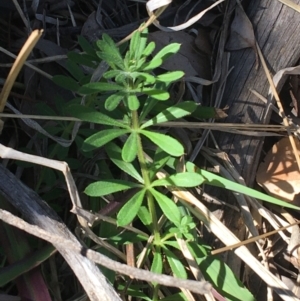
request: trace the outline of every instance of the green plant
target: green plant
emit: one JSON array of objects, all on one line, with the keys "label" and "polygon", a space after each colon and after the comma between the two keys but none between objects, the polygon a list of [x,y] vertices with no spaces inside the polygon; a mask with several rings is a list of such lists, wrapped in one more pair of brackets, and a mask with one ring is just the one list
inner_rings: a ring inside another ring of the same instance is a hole
[{"label": "green plant", "polygon": [[[203,243],[197,236],[195,230],[196,225],[189,211],[183,206],[176,203],[169,194],[164,192],[166,187],[188,188],[198,186],[204,183],[229,189],[247,194],[279,205],[298,208],[271,197],[240,185],[198,168],[190,162],[186,164],[186,171],[177,172],[176,167],[185,151],[183,145],[175,138],[151,129],[154,125],[178,119],[192,114],[200,108],[193,101],[186,101],[173,105],[169,100],[168,89],[172,83],[183,77],[183,72],[179,71],[163,73],[158,75],[154,73],[168,57],[179,51],[180,45],[176,43],[170,44],[150,58],[156,45],[152,42],[147,45],[147,29],[141,33],[136,31],[131,40],[128,51],[123,54],[110,37],[104,34],[102,39],[96,43],[96,51],[81,39],[80,44],[86,53],[83,59],[78,56],[69,56],[75,64],[70,64],[69,72],[74,76],[68,79],[68,88],[86,97],[86,106],[72,103],[68,108],[68,112],[83,121],[99,125],[99,129],[85,139],[81,148],[87,155],[100,148],[104,148],[109,161],[126,174],[127,179],[120,179],[118,175],[108,171],[101,180],[90,184],[85,188],[85,193],[92,198],[101,198],[109,195],[132,190],[132,194],[116,215],[117,226],[123,227],[131,223],[140,223],[154,238],[148,246],[147,254],[152,260],[150,270],[162,274],[166,262],[175,276],[187,278],[187,271],[177,254],[180,249],[177,239],[185,239],[195,259],[205,266],[206,274],[220,292],[226,295],[229,300],[254,300],[252,295],[245,289],[228,268],[216,257],[209,256],[209,248],[204,248]],[[94,66],[100,60],[106,61],[110,68],[99,82],[88,82],[90,77],[76,67],[76,63]],[[144,236],[128,235],[117,231],[111,240],[115,243],[133,243],[145,240]],[[156,179],[156,173],[164,168],[170,175],[162,179]],[[151,300],[158,300],[158,285],[154,282]],[[143,294],[133,286],[129,286],[128,293],[132,290],[132,295]],[[67,77],[59,76],[54,79],[59,84],[65,83]],[[223,287],[217,286],[221,276]],[[165,218],[159,218],[163,214]]]}]

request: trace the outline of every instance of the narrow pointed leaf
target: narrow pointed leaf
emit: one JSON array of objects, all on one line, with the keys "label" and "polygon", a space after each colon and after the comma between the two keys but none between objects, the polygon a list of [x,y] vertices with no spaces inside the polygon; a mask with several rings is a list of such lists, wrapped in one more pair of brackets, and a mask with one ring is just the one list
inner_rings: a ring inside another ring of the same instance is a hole
[{"label": "narrow pointed leaf", "polygon": [[187,187],[194,187],[202,184],[205,180],[203,176],[194,172],[185,172],[183,173],[179,173],[160,179],[157,180],[152,183],[152,186],[168,186]]},{"label": "narrow pointed leaf", "polygon": [[184,154],[184,149],[182,145],[175,139],[169,136],[162,134],[143,130],[142,129],[141,134],[145,136],[167,153],[173,156],[180,156]]},{"label": "narrow pointed leaf", "polygon": [[87,122],[95,123],[99,124],[115,126],[123,128],[127,128],[129,129],[128,125],[126,125],[123,123],[115,120],[106,115],[99,112],[92,108],[80,105],[74,104],[75,105],[70,105],[68,108],[68,112],[70,115]]},{"label": "narrow pointed leaf", "polygon": [[[150,271],[154,273],[161,274],[162,274],[163,267],[163,263],[162,256],[160,252],[155,251],[151,267]],[[156,285],[157,283],[152,281],[153,285]]]},{"label": "narrow pointed leaf", "polygon": [[87,186],[84,192],[88,195],[92,197],[98,197],[103,196],[128,189],[140,187],[140,185],[138,184],[127,181],[122,180],[118,180],[112,179],[113,180],[105,181],[101,181],[95,182]]},{"label": "narrow pointed leaf", "polygon": [[194,170],[198,173],[204,177],[206,183],[213,186],[225,188],[232,191],[240,193],[271,203],[284,207],[293,209],[300,210],[299,207],[278,199],[274,197],[270,196],[238,183],[236,183],[227,179],[210,172],[200,169],[190,162],[188,162],[187,165],[188,170]]},{"label": "narrow pointed leaf", "polygon": [[85,75],[82,69],[79,65],[74,62],[70,60],[67,60],[66,65],[69,72],[75,79],[79,81],[86,76]]},{"label": "narrow pointed leaf", "polygon": [[117,225],[120,226],[125,226],[132,222],[133,220],[136,216],[142,204],[144,197],[145,193],[144,189],[135,194],[126,204],[122,207],[117,216]]},{"label": "narrow pointed leaf", "polygon": [[140,220],[145,226],[149,227],[152,223],[152,221],[150,213],[147,207],[145,206],[141,206],[138,213],[138,216]]},{"label": "narrow pointed leaf", "polygon": [[[245,286],[238,278],[230,268],[217,256],[207,255],[207,250],[210,250],[211,248],[204,249],[202,246],[203,241],[199,244],[193,242],[189,242],[188,247],[191,253],[195,259],[199,267],[202,272],[205,279],[211,283],[214,287],[218,289],[219,293],[223,295],[227,300],[234,300],[253,301],[257,300],[254,297]],[[222,283],[222,286],[219,284]]]},{"label": "narrow pointed leaf", "polygon": [[144,71],[150,71],[158,67],[163,63],[162,59],[152,59],[150,62],[146,63],[143,65],[142,65],[141,69]]},{"label": "narrow pointed leaf", "polygon": [[137,55],[137,53],[141,38],[140,37],[140,33],[138,30],[134,32],[130,41],[129,52],[130,61],[131,60],[135,60]]},{"label": "narrow pointed leaf", "polygon": [[145,183],[142,177],[132,164],[123,160],[121,155],[122,151],[121,148],[114,143],[110,141],[105,147],[106,152],[111,161],[122,170],[141,183]]},{"label": "narrow pointed leaf", "polygon": [[154,56],[153,60],[162,59],[163,61],[165,60],[172,55],[178,52],[180,48],[180,44],[178,43],[173,43],[168,45],[162,49]]},{"label": "narrow pointed leaf", "polygon": [[71,53],[68,53],[68,59],[72,60],[72,61],[81,65],[87,66],[91,68],[95,68],[96,66],[95,60],[96,61],[100,61],[98,60],[100,59],[96,60],[96,58],[95,57],[88,54],[81,54],[73,52],[69,52]]},{"label": "narrow pointed leaf", "polygon": [[110,70],[106,72],[103,74],[103,77],[106,79],[110,79],[115,77],[124,71],[116,70]]},{"label": "narrow pointed leaf", "polygon": [[157,81],[170,83],[178,80],[184,76],[184,72],[180,71],[172,71],[174,72],[170,72],[163,74],[159,75],[156,77]]},{"label": "narrow pointed leaf", "polygon": [[150,188],[150,191],[156,200],[161,209],[166,217],[177,226],[179,226],[181,217],[180,212],[178,208],[174,202],[169,198],[163,194],[152,188]]},{"label": "narrow pointed leaf", "polygon": [[143,80],[144,84],[150,84],[154,83],[156,79],[155,78],[154,76],[148,73],[144,72],[134,72],[130,73],[130,76],[134,79],[139,78]]},{"label": "narrow pointed leaf", "polygon": [[77,91],[80,87],[78,83],[73,78],[62,75],[58,75],[54,76],[53,79],[52,79],[54,83],[68,90],[75,91]]},{"label": "narrow pointed leaf", "polygon": [[157,171],[161,169],[167,163],[170,158],[170,155],[165,152],[160,148],[157,148],[153,159],[153,163],[151,164],[149,169],[150,173],[149,173],[151,181],[155,176]]},{"label": "narrow pointed leaf", "polygon": [[115,64],[120,68],[124,70],[124,64],[123,59],[118,48],[115,44],[113,40],[106,34],[103,34],[102,39],[102,40],[97,41],[97,46],[103,51],[101,52],[96,54],[101,57],[102,53],[105,57],[105,55],[110,55],[113,57],[111,61],[107,61],[107,63],[111,65],[111,63]]},{"label": "narrow pointed leaf", "polygon": [[140,59],[143,52],[146,46],[147,40],[148,27],[141,32],[137,31],[133,34],[133,35],[130,42],[129,53],[130,51],[130,59],[133,60],[137,61]]},{"label": "narrow pointed leaf", "polygon": [[129,132],[129,130],[119,129],[109,129],[107,130],[103,130],[91,136],[85,140],[82,147],[83,151],[90,151],[100,147],[111,141],[116,138]]},{"label": "narrow pointed leaf", "polygon": [[82,86],[82,87],[78,89],[78,93],[85,94],[90,94],[103,92],[114,91],[119,91],[124,89],[124,87],[114,84],[110,83],[98,82],[92,82]]},{"label": "narrow pointed leaf", "polygon": [[166,100],[168,100],[170,98],[170,94],[166,91],[157,89],[149,88],[142,88],[141,90],[140,88],[138,92],[141,92],[152,97],[152,98],[163,101]]},{"label": "narrow pointed leaf", "polygon": [[155,44],[152,40],[146,47],[143,52],[142,55],[147,57],[147,56],[151,55],[155,48]]},{"label": "narrow pointed leaf", "polygon": [[141,128],[145,128],[152,125],[178,119],[191,114],[197,108],[197,104],[195,102],[191,101],[186,101],[173,106],[168,108],[164,110],[154,117],[146,122],[141,126]]},{"label": "narrow pointed leaf", "polygon": [[87,53],[87,54],[94,55],[95,55],[95,50],[91,44],[82,36],[78,36],[78,40],[79,44],[83,51]]},{"label": "narrow pointed leaf", "polygon": [[187,274],[185,268],[181,262],[176,256],[175,254],[165,247],[164,248],[164,252],[167,258],[167,260],[170,266],[173,273],[176,278],[187,279]]},{"label": "narrow pointed leaf", "polygon": [[122,151],[122,157],[125,162],[132,162],[136,157],[138,149],[138,135],[136,132],[132,132],[129,136],[124,145]]}]

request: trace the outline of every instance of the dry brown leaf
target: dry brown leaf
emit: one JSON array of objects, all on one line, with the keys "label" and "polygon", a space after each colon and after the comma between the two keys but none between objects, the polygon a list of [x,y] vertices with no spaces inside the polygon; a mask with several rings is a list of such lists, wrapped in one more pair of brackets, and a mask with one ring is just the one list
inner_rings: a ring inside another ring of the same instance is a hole
[{"label": "dry brown leaf", "polygon": [[156,53],[165,46],[171,43],[180,43],[181,47],[178,53],[167,60],[162,66],[165,70],[174,71],[181,70],[185,72],[185,77],[194,76],[198,76],[205,79],[211,79],[211,74],[210,61],[209,56],[200,53],[196,48],[194,44],[195,38],[187,33],[185,32],[169,32],[157,31],[149,34],[149,41],[154,41],[156,44],[155,53]]},{"label": "dry brown leaf", "polygon": [[[259,185],[260,185],[270,194],[274,196],[296,204],[300,203],[300,182],[300,174],[296,160],[288,137],[282,139],[272,147],[259,167],[257,172],[256,179]],[[297,139],[295,142],[299,155],[300,153],[300,143]]]},{"label": "dry brown leaf", "polygon": [[226,45],[226,49],[230,51],[238,50],[246,48],[251,48],[254,50],[256,57],[256,62],[258,62],[256,47],[256,41],[253,28],[251,23],[248,17],[243,9],[241,5],[237,5],[235,11],[235,16],[231,25],[229,39]]}]

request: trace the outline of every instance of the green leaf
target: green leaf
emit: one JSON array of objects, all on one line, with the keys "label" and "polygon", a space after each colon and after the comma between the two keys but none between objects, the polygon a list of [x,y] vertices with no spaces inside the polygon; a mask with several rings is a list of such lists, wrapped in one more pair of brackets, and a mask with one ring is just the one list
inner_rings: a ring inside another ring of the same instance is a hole
[{"label": "green leaf", "polygon": [[143,52],[142,55],[146,57],[150,55],[151,55],[155,48],[155,44],[152,40],[146,47]]},{"label": "green leaf", "polygon": [[198,105],[195,102],[191,101],[186,101],[170,107],[164,110],[154,117],[146,122],[141,126],[142,129],[147,127],[153,125],[181,118],[185,116],[189,115],[196,109]]},{"label": "green leaf", "polygon": [[122,100],[124,97],[125,96],[121,93],[117,93],[108,97],[105,102],[105,109],[109,111],[112,111],[117,108],[119,104]]},{"label": "green leaf", "polygon": [[254,297],[249,291],[226,264],[216,256],[205,256],[203,253],[202,246],[191,241],[188,245],[190,251],[196,260],[197,263],[206,280],[213,284],[213,285],[218,291],[222,295],[228,300],[233,301],[241,300],[246,301],[255,301]]},{"label": "green leaf", "polygon": [[[161,253],[156,250],[154,253],[154,255],[150,271],[154,273],[161,274],[162,274],[163,266],[163,262]],[[153,285],[157,285],[157,283],[152,281]]]},{"label": "green leaf", "polygon": [[[153,301],[153,299],[148,297],[146,294],[139,290],[141,289],[145,289],[146,287],[140,284],[134,285],[131,284],[128,288],[128,283],[125,282],[125,285],[124,285],[119,282],[118,287],[117,286],[118,291],[126,291],[126,295],[136,297],[132,299],[138,300]],[[182,300],[173,300],[176,301],[184,301]]]},{"label": "green leaf", "polygon": [[134,183],[128,181],[111,179],[112,180],[106,181],[100,181],[92,183],[86,187],[84,193],[92,197],[98,197],[103,196],[117,192],[133,188],[142,187],[138,184]]},{"label": "green leaf", "polygon": [[147,40],[148,29],[146,27],[142,32],[136,31],[134,33],[131,39],[130,44],[129,50],[130,54],[130,59],[133,60],[137,61],[140,59],[143,52],[146,46]]},{"label": "green leaf", "polygon": [[131,75],[130,76],[135,80],[137,78],[141,79],[141,81],[142,79],[144,84],[152,84],[154,83],[156,79],[154,78],[156,77],[148,73],[144,72],[133,72],[129,74]]},{"label": "green leaf", "polygon": [[144,225],[149,227],[150,225],[151,227],[152,221],[151,216],[149,211],[147,207],[145,206],[141,206],[138,213],[138,216],[141,221]]},{"label": "green leaf", "polygon": [[94,55],[95,57],[95,50],[91,44],[82,36],[78,36],[78,42],[83,51],[90,55]]},{"label": "green leaf", "polygon": [[152,59],[150,62],[146,63],[143,65],[142,65],[140,69],[144,71],[150,71],[157,68],[158,67],[163,63],[162,59]]},{"label": "green leaf", "polygon": [[176,293],[168,296],[159,300],[163,301],[189,301],[183,292],[179,292],[181,293]]},{"label": "green leaf", "polygon": [[129,132],[129,130],[123,129],[106,129],[108,130],[103,130],[91,136],[84,141],[82,149],[86,152],[91,151],[104,145],[114,139]]},{"label": "green leaf", "polygon": [[[141,233],[127,232],[121,232],[114,236],[106,236],[108,237],[110,242],[112,242],[116,243],[120,246],[124,245],[125,244],[135,243],[145,241],[147,241],[149,237],[145,235],[139,234]],[[102,223],[101,226],[102,228]]]},{"label": "green leaf", "polygon": [[80,88],[79,84],[75,80],[70,77],[69,77],[62,75],[54,75],[52,79],[54,83],[68,90],[72,91],[76,91]]},{"label": "green leaf", "polygon": [[145,87],[137,90],[137,92],[141,92],[152,97],[152,98],[163,101],[166,100],[168,100],[170,96],[168,92],[166,91],[152,88]]},{"label": "green leaf", "polygon": [[66,65],[67,69],[69,72],[76,80],[80,81],[85,75],[82,70],[80,66],[79,68],[79,65],[70,60],[67,60]]},{"label": "green leaf", "polygon": [[163,250],[167,258],[167,260],[170,266],[173,273],[176,278],[187,279],[187,274],[185,268],[181,262],[182,261],[178,259],[174,253],[164,246]]},{"label": "green leaf", "polygon": [[157,53],[153,58],[153,60],[163,59],[162,60],[164,61],[169,57],[174,54],[178,52],[180,48],[180,44],[178,43],[173,43],[166,46]]},{"label": "green leaf", "polygon": [[101,52],[97,52],[97,55],[101,58],[105,60],[109,65],[113,67],[115,65],[119,67],[120,69],[124,70],[124,62],[119,50],[112,39],[106,34],[103,34],[102,38],[103,39],[96,42],[97,46],[103,51]]},{"label": "green leaf", "polygon": [[122,159],[126,162],[131,162],[136,158],[138,149],[138,136],[137,132],[132,132],[127,139],[123,147],[122,152]]},{"label": "green leaf", "polygon": [[170,83],[176,81],[184,76],[184,72],[180,71],[172,71],[174,72],[169,72],[164,74],[158,75],[156,78],[157,81]]},{"label": "green leaf", "polygon": [[160,179],[157,180],[152,183],[152,186],[168,186],[187,187],[194,187],[199,185],[203,183],[205,179],[199,174],[198,174],[194,172],[182,172],[184,173],[179,173]]},{"label": "green leaf", "polygon": [[152,188],[149,189],[149,190],[155,198],[158,204],[166,217],[177,226],[180,226],[181,216],[180,212],[177,206],[174,202],[174,201],[169,198],[163,194]]},{"label": "green leaf", "polygon": [[162,134],[148,131],[144,130],[141,130],[141,134],[145,136],[167,153],[173,156],[180,156],[184,154],[184,149],[182,145],[175,139],[167,135]]},{"label": "green leaf", "polygon": [[130,129],[129,126],[119,121],[113,119],[106,115],[99,112],[92,108],[85,106],[75,104],[73,105],[68,106],[68,113],[72,116],[84,121],[93,123],[107,125]]},{"label": "green leaf", "polygon": [[116,83],[123,86],[126,86],[126,81],[128,78],[128,74],[123,72],[120,72],[115,78]]},{"label": "green leaf", "polygon": [[124,63],[122,59],[121,60],[116,56],[112,53],[106,52],[98,52],[100,51],[96,52],[97,56],[107,63],[111,68],[116,69],[117,67],[122,70],[124,70]]},{"label": "green leaf", "polygon": [[83,94],[90,94],[103,92],[112,91],[117,91],[124,90],[124,87],[114,84],[110,83],[100,82],[92,82],[87,84],[86,84],[81,87],[78,89],[78,93]]},{"label": "green leaf", "polygon": [[158,171],[167,163],[170,157],[170,155],[165,152],[160,148],[157,148],[153,159],[153,163],[152,163],[149,168],[150,173],[149,173],[151,181],[154,178],[157,172]]},{"label": "green leaf", "polygon": [[299,207],[278,199],[247,187],[241,184],[234,182],[222,177],[210,172],[200,169],[190,162],[188,162],[186,167],[190,170],[194,170],[198,173],[204,177],[206,183],[213,186],[225,188],[229,190],[247,195],[268,202],[284,207],[293,209],[300,210]]},{"label": "green leaf", "polygon": [[133,220],[136,216],[142,204],[146,190],[144,189],[135,194],[126,204],[122,207],[117,216],[117,225],[120,226],[125,226],[132,222]]},{"label": "green leaf", "polygon": [[141,183],[144,183],[144,181],[140,174],[138,172],[133,165],[133,164],[126,162],[122,159],[121,152],[122,152],[121,148],[114,143],[110,141],[105,147],[106,152],[111,161],[122,170]]},{"label": "green leaf", "polygon": [[140,103],[136,95],[134,94],[130,94],[127,98],[128,106],[131,111],[135,111],[139,108],[140,104]]},{"label": "green leaf", "polygon": [[106,72],[103,74],[103,76],[105,79],[109,79],[113,78],[117,76],[124,71],[116,70],[110,70]]},{"label": "green leaf", "polygon": [[[96,68],[95,57],[87,54],[81,54],[73,52],[71,52],[67,54],[69,60],[71,60],[76,63],[80,65],[88,66],[88,67],[92,68]],[[100,59],[96,60],[99,61],[99,60]]]}]

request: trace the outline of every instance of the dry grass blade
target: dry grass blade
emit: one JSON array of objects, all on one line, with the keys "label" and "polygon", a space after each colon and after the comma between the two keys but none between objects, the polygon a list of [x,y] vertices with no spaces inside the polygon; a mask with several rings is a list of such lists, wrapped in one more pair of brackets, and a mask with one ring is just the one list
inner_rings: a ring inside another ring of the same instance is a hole
[{"label": "dry grass blade", "polygon": [[155,26],[164,31],[179,31],[185,29],[190,26],[197,22],[198,20],[202,18],[204,14],[216,6],[223,2],[224,2],[224,0],[220,0],[214,3],[206,9],[202,11],[198,14],[183,24],[173,27],[167,27],[161,26],[157,20],[154,20],[153,22]]},{"label": "dry grass blade", "polygon": [[[166,2],[168,3],[161,7],[162,3],[159,4],[159,8],[153,13],[152,10],[149,14],[150,16],[146,23],[138,29],[136,30],[142,31],[153,23],[165,10],[172,1],[167,0],[169,1]],[[123,39],[116,44],[118,46],[120,46],[131,38],[135,31],[133,31],[133,32]],[[151,2],[150,0],[149,2]],[[162,2],[161,0],[160,2]]]},{"label": "dry grass blade", "polygon": [[31,33],[31,34],[22,48],[17,58],[10,71],[0,95],[0,112],[3,112],[6,102],[8,96],[14,83],[16,78],[30,53],[40,38],[43,32],[43,30],[36,30]]},{"label": "dry grass blade", "polygon": [[[172,193],[175,196],[181,201],[181,200],[194,216],[203,221],[204,223],[212,232],[217,237],[227,246],[233,244],[240,243],[240,241],[216,216],[210,212],[208,208],[203,204],[193,195],[189,192],[184,190],[173,189],[169,187],[168,188]],[[240,246],[234,251],[236,255],[240,257],[255,273],[259,275],[262,280],[269,286],[272,287],[281,298],[286,301],[298,301],[298,300],[293,293],[280,279],[275,276],[260,263],[250,252],[245,246]],[[167,174],[163,172],[159,172],[156,174],[159,179],[163,178],[167,176]]]},{"label": "dry grass blade", "polygon": [[251,238],[236,244],[228,246],[214,250],[210,253],[213,255],[218,254],[226,251],[231,250],[238,247],[242,245],[245,245],[259,240],[260,239],[265,238],[272,235],[277,233],[280,231],[286,230],[287,228],[300,224],[300,221],[297,222],[284,227],[282,227],[276,230],[271,231],[261,235],[254,237]]},{"label": "dry grass blade", "polygon": [[275,86],[268,69],[262,53],[258,44],[256,44],[258,53],[259,56],[266,75],[270,85],[273,94],[278,106],[280,115],[283,119],[283,123],[287,130],[289,137],[294,153],[299,170],[300,170],[300,157],[298,153],[294,138],[291,133],[289,129],[289,123],[288,119],[285,114],[278,94]]},{"label": "dry grass blade", "polygon": [[280,2],[291,8],[300,13],[300,6],[296,4],[290,0],[277,0]]}]

